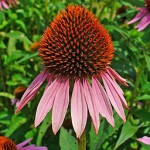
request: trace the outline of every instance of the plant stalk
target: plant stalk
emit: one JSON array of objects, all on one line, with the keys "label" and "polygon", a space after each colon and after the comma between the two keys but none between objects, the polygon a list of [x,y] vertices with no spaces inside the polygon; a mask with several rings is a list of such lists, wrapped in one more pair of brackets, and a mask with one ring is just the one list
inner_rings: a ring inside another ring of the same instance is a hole
[{"label": "plant stalk", "polygon": [[78,150],[86,150],[86,131],[85,129],[83,133],[80,138],[79,140],[78,138]]}]

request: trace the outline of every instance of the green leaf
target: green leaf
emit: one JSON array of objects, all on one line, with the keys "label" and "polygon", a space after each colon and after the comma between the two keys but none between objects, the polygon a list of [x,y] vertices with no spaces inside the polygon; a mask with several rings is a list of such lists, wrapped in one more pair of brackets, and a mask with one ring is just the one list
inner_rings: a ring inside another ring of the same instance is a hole
[{"label": "green leaf", "polygon": [[67,132],[67,130],[66,130],[62,127],[60,131],[59,143],[60,143],[61,150],[78,150],[78,145],[77,141],[72,135]]},{"label": "green leaf", "polygon": [[100,127],[98,135],[96,135],[94,130],[93,127],[91,128],[90,135],[90,140],[89,147],[90,145],[90,150],[96,150],[101,149],[102,143],[113,134],[118,131],[119,128],[123,122],[122,122],[121,117],[120,119],[116,112],[115,111],[114,115],[115,125],[114,129],[106,120],[107,119],[102,118],[104,119],[102,120],[101,121]]},{"label": "green leaf", "polygon": [[26,123],[27,119],[21,116],[15,115],[14,115],[11,121],[10,125],[5,133],[5,136],[8,137],[12,135],[17,129],[25,123]]},{"label": "green leaf", "polygon": [[0,41],[0,48],[6,48],[6,46],[4,42],[2,41]]},{"label": "green leaf", "polygon": [[150,123],[150,112],[149,112],[145,110],[136,110],[134,114],[140,119],[140,121],[144,122],[149,121]]},{"label": "green leaf", "polygon": [[14,97],[12,94],[5,92],[0,92],[0,96],[5,97],[11,99]]},{"label": "green leaf", "polygon": [[148,70],[150,71],[150,54],[148,55],[149,54],[145,52],[144,54],[146,61]]},{"label": "green leaf", "polygon": [[127,140],[133,136],[137,131],[139,127],[140,126],[135,125],[131,125],[133,124],[129,121],[131,120],[127,120],[127,121],[124,125],[121,132],[120,136],[116,144],[115,149],[117,148]]},{"label": "green leaf", "polygon": [[44,120],[41,125],[39,131],[37,138],[36,144],[39,145],[43,144],[42,143],[42,139],[44,136],[47,130],[51,124],[52,122],[51,123],[52,117],[51,116],[51,112],[49,112]]},{"label": "green leaf", "polygon": [[146,94],[144,95],[142,95],[141,97],[137,97],[136,96],[135,101],[146,100],[150,100],[150,95]]},{"label": "green leaf", "polygon": [[24,58],[20,59],[17,63],[19,64],[23,62],[28,60],[29,59],[34,57],[38,55],[38,52],[37,52],[33,54],[27,54],[29,55],[26,54]]}]

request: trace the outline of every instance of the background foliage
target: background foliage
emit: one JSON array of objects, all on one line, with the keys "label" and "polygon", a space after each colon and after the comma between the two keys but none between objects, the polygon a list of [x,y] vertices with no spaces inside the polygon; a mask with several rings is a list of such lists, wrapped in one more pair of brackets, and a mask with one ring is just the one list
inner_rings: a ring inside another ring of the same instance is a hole
[{"label": "background foliage", "polygon": [[12,106],[11,101],[14,96],[13,92],[18,86],[23,85],[27,87],[29,84],[43,68],[43,66],[37,54],[38,49],[37,44],[46,28],[60,10],[71,4],[81,4],[93,12],[105,26],[112,37],[115,49],[115,57],[113,60],[112,67],[116,70],[125,78],[126,78],[129,84],[128,88],[123,88],[130,110],[126,111],[127,121],[124,125],[122,121],[114,111],[115,123],[116,125],[114,129],[107,123],[105,119],[101,118],[101,122],[99,134],[95,135],[93,128],[89,121],[87,128],[87,150],[106,150],[118,149],[127,150],[131,149],[136,150],[140,149],[144,150],[148,149],[148,146],[137,142],[136,139],[145,135],[150,136],[150,87],[150,27],[141,32],[134,29],[134,25],[127,25],[127,22],[133,18],[137,12],[136,7],[144,7],[144,0],[82,0],[64,0],[60,1],[56,0],[19,0],[18,5],[7,10],[0,11],[0,135],[9,137],[18,143],[33,136],[33,143],[46,146],[51,150],[77,150],[78,145],[69,119],[66,119],[60,131],[56,136],[52,134],[51,125],[51,111],[40,126],[35,129],[33,125],[36,108],[42,94],[42,89],[31,103],[28,104],[20,113],[14,114],[15,106]]}]

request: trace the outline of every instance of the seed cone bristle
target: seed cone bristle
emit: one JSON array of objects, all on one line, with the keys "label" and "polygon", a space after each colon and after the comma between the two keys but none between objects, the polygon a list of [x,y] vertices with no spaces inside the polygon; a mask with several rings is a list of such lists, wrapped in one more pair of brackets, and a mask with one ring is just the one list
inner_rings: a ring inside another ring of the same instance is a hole
[{"label": "seed cone bristle", "polygon": [[39,55],[42,59],[44,63],[51,73],[58,75],[66,76],[70,78],[74,78],[79,77],[79,78],[90,77],[97,74],[100,70],[104,70],[110,64],[113,57],[113,53],[114,51],[112,42],[110,37],[106,29],[101,25],[99,21],[93,14],[93,13],[81,6],[69,6],[67,8],[55,17],[55,19],[51,22],[50,26],[46,29],[40,42]]},{"label": "seed cone bristle", "polygon": [[11,140],[5,137],[1,136],[0,137],[0,150],[17,150],[17,148],[14,142]]}]

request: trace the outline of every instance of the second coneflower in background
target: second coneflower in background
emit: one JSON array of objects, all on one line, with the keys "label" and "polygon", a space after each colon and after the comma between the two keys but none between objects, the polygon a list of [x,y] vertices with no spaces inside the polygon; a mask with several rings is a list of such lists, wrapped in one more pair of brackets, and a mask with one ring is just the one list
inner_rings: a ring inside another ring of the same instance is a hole
[{"label": "second coneflower in background", "polygon": [[145,7],[141,8],[137,8],[137,10],[141,11],[129,22],[127,23],[130,24],[134,23],[140,20],[140,22],[134,27],[138,29],[138,31],[141,31],[145,29],[150,23],[150,0],[145,0]]},{"label": "second coneflower in background", "polygon": [[[110,64],[114,55],[114,50],[111,38],[107,31],[99,21],[93,14],[93,13],[81,6],[68,6],[65,11],[63,11],[55,17],[54,21],[50,25],[45,31],[39,45],[39,55],[45,64],[45,68],[34,80],[27,89],[22,98],[17,108],[16,112],[20,111],[36,94],[44,81],[49,80],[37,109],[35,120],[35,127],[37,127],[43,120],[49,111],[52,109],[52,128],[54,133],[56,134],[64,120],[70,100],[71,104],[71,116],[73,127],[76,133],[77,137],[80,137],[84,130],[87,122],[88,110],[96,133],[98,133],[100,122],[99,114],[107,119],[107,121],[114,127],[114,122],[113,113],[111,105],[113,106],[118,114],[124,122],[126,121],[123,106],[128,109],[122,90],[117,83],[115,79],[124,85],[127,85],[126,80],[122,78],[119,74],[109,67]],[[102,79],[105,88],[105,90],[100,82]]]},{"label": "second coneflower in background", "polygon": [[1,11],[4,7],[4,9],[8,9],[12,6],[15,6],[17,4],[17,0],[0,0],[0,9]]},{"label": "second coneflower in background", "polygon": [[36,146],[32,144],[33,145],[26,145],[32,141],[32,138],[25,141],[16,145],[12,140],[3,136],[0,136],[0,150],[47,150],[47,147],[44,147],[40,146],[36,147]]}]

